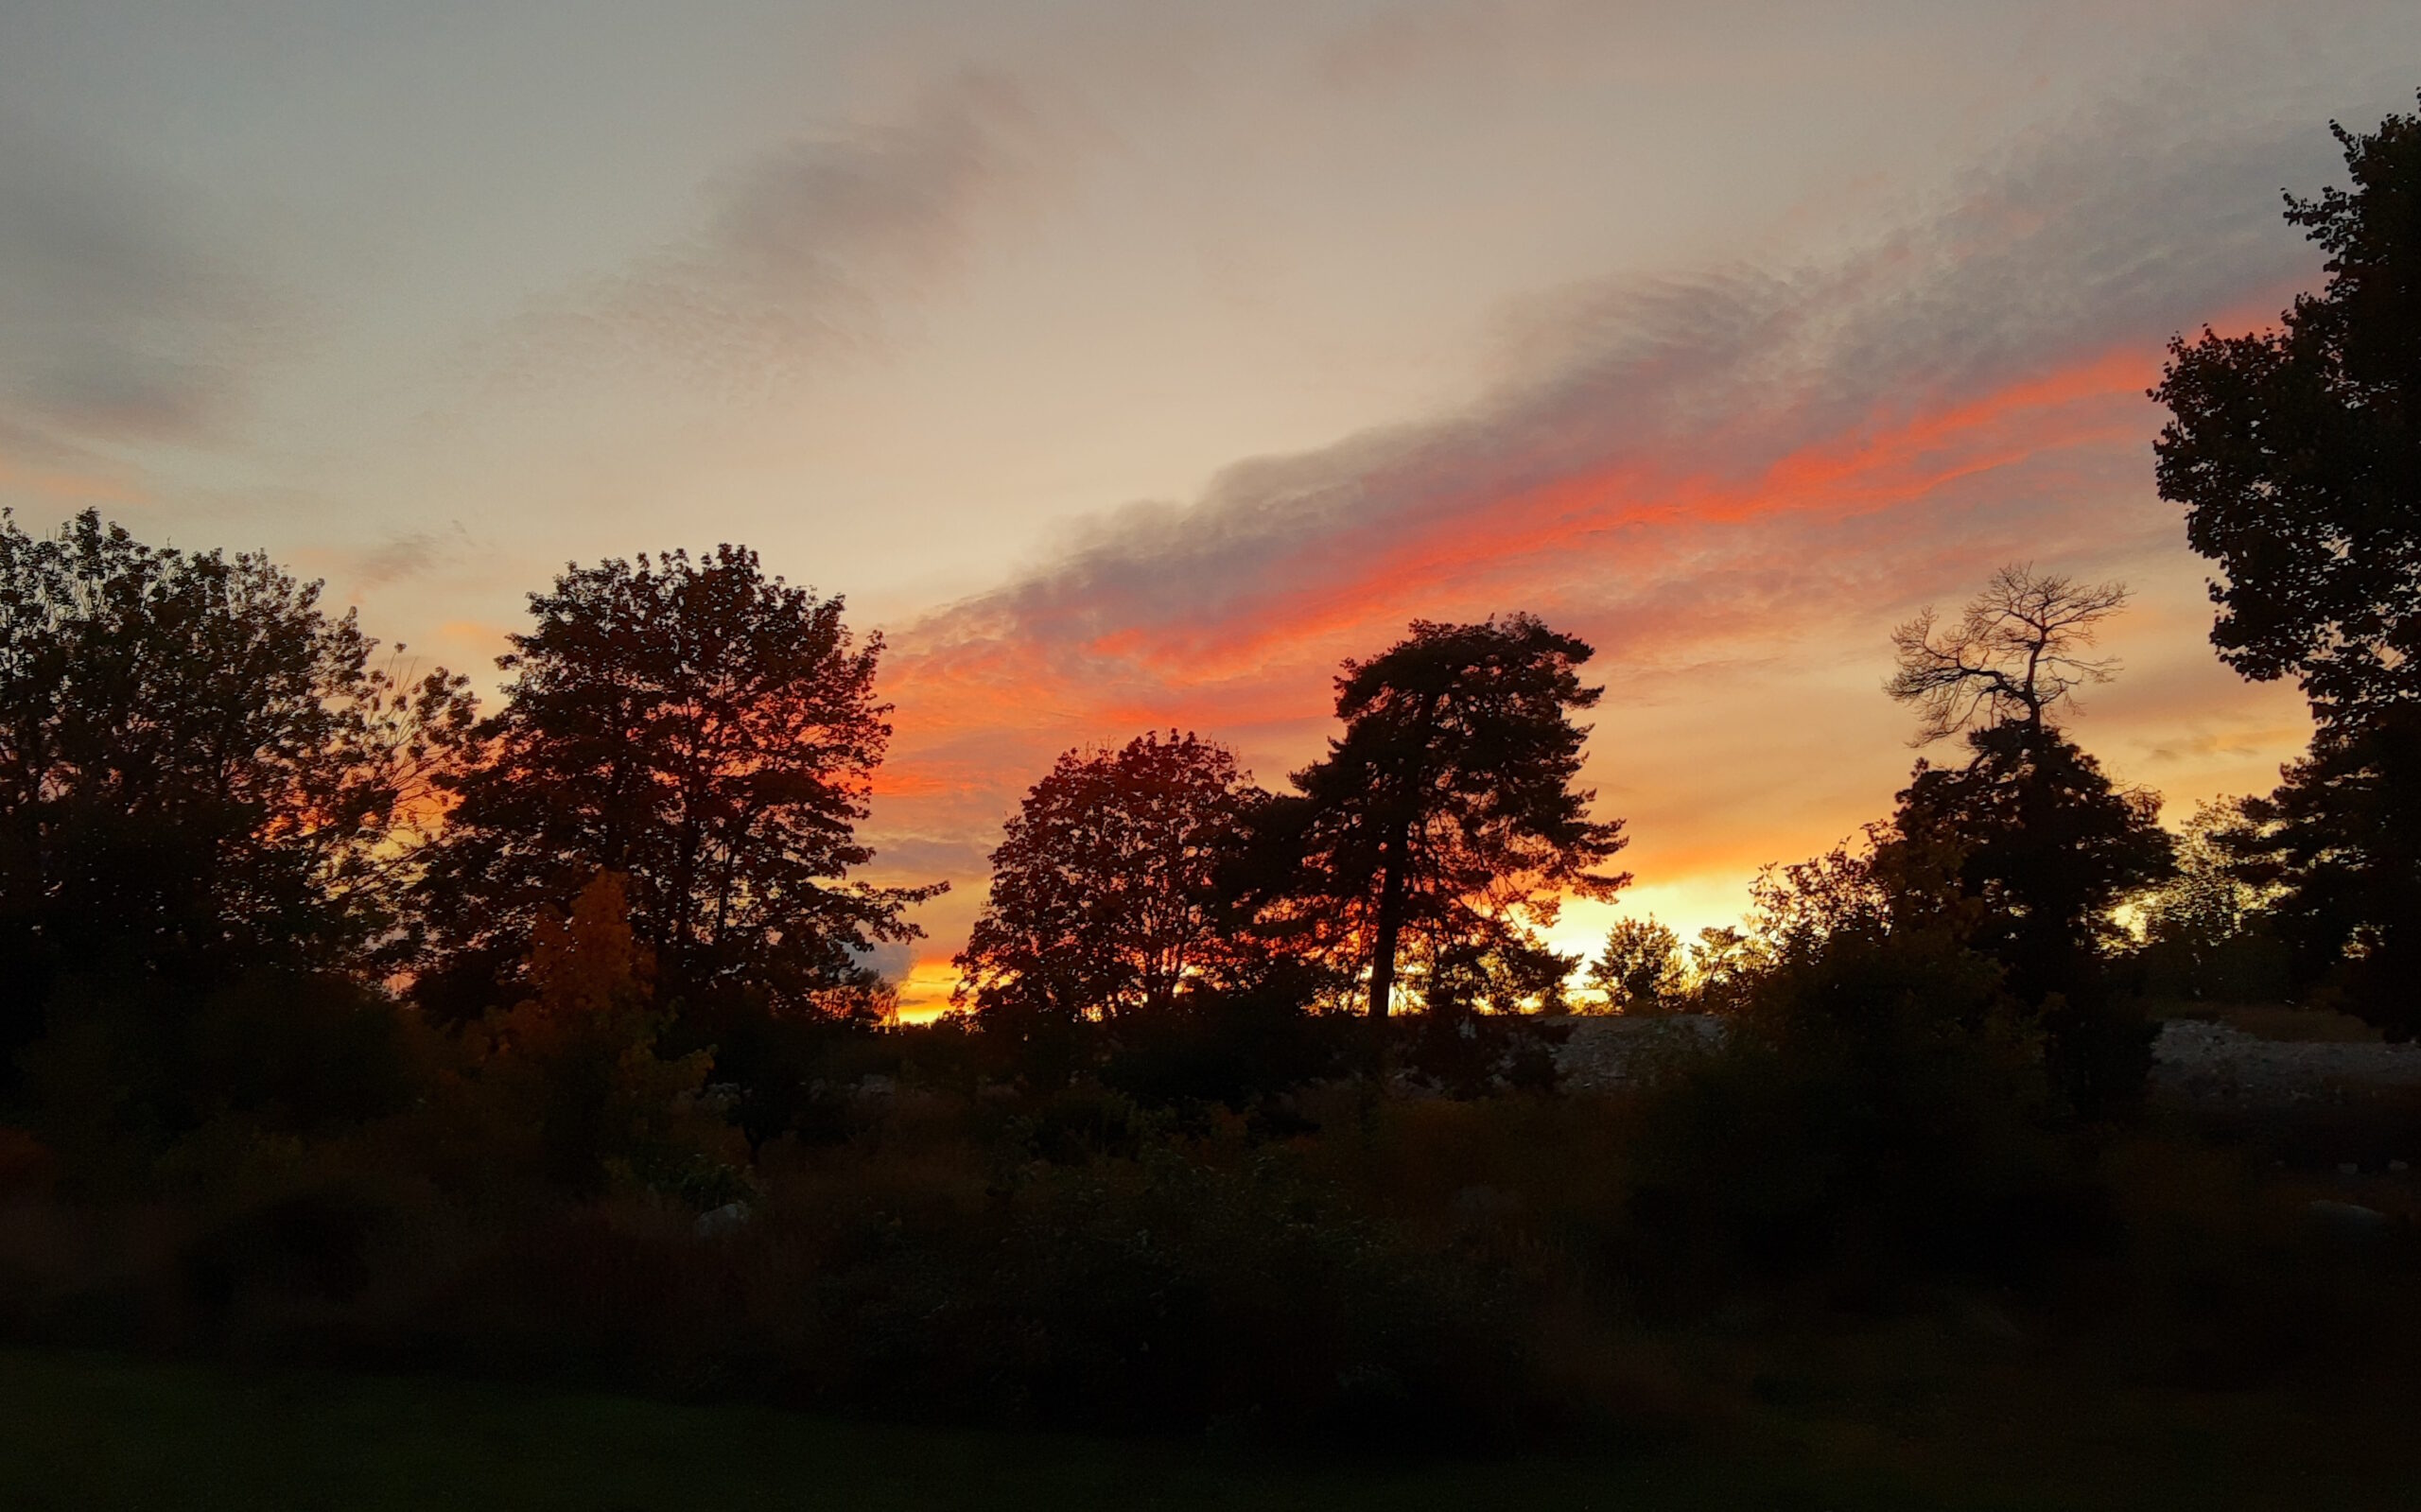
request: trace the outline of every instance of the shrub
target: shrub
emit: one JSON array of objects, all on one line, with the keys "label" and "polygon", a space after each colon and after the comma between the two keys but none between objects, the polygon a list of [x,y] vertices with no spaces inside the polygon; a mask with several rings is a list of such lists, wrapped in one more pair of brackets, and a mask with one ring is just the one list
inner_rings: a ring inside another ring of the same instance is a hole
[{"label": "shrub", "polygon": [[1351,1041],[1369,1027],[1354,1017],[1311,1015],[1301,984],[1281,974],[1271,980],[1229,989],[1205,989],[1183,994],[1172,1009],[1125,1015],[1109,1026],[1107,1054],[1101,1080],[1150,1104],[1215,1104],[1241,1111],[1312,1081],[1338,1074],[1350,1058]]},{"label": "shrub", "polygon": [[1945,1268],[2012,1281],[2034,1275],[2052,1246],[2089,1235],[2099,1224],[2035,1052],[1992,964],[1937,935],[1908,930],[1885,936],[1845,934],[1780,965],[1764,981],[1749,1016],[1716,1052],[1683,1065],[1646,1098],[1633,1149],[1627,1250],[1647,1281],[1690,1294],[1751,1279],[1818,1277],[1883,1295],[1907,1277]]}]

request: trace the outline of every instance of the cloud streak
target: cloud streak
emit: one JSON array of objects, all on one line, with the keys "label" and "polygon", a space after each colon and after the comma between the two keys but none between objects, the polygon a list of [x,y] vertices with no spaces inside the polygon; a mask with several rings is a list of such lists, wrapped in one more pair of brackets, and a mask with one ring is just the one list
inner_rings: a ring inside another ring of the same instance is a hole
[{"label": "cloud streak", "polygon": [[775,393],[823,364],[880,340],[900,303],[946,282],[962,269],[984,216],[1012,202],[1032,183],[1041,151],[1059,138],[1048,113],[1019,82],[997,73],[969,68],[931,90],[897,119],[852,126],[794,140],[755,157],[710,184],[691,230],[633,264],[532,307],[480,348],[478,358],[508,387],[544,387],[570,376],[672,374],[725,403]]},{"label": "cloud streak", "polygon": [[[2175,523],[2151,495],[2147,446],[2157,419],[2145,396],[2168,335],[2203,322],[2262,320],[2317,263],[2273,212],[2277,184],[2325,180],[2335,165],[2325,135],[2309,128],[2113,111],[1977,175],[1939,207],[1830,262],[1572,290],[1541,321],[1528,367],[1467,412],[1233,466],[1190,505],[1139,504],[1102,519],[1057,560],[899,632],[889,673],[900,734],[877,821],[930,863],[959,856],[957,912],[978,902],[983,838],[1058,748],[1175,722],[1238,741],[1270,778],[1317,749],[1336,659],[1384,647],[1408,621],[1531,608],[1594,639],[1626,720],[1702,765],[1677,771],[1654,750],[1631,765],[1658,779],[1614,784],[1600,738],[1597,781],[1647,810],[1636,870],[1740,865],[1739,846],[1792,833],[1768,793],[1717,814],[1709,775],[1792,784],[1790,744],[1751,720],[1761,749],[1733,749],[1695,712],[1769,687],[1768,707],[1796,704],[1799,735],[1865,730],[1889,713],[1872,694],[1889,617],[1923,597],[1955,596],[2005,559],[2175,567]],[[1887,785],[1907,753],[1861,734],[1876,749],[1855,781]],[[2211,750],[2242,748],[2244,731],[2202,737]],[[2285,727],[2273,709],[2254,721],[2267,737]]]}]

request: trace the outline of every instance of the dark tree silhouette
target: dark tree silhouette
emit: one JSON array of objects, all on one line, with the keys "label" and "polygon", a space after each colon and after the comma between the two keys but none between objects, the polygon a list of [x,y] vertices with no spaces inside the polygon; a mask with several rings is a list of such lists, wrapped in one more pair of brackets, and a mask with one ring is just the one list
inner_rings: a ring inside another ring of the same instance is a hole
[{"label": "dark tree silhouette", "polygon": [[1909,899],[1897,885],[1890,864],[1900,853],[1891,847],[1893,832],[1885,825],[1868,825],[1859,835],[1803,861],[1766,865],[1751,882],[1745,954],[1764,965],[1818,954],[1832,941],[1847,935],[1882,936],[1912,912],[1927,920],[1942,911],[1938,895]]},{"label": "dark tree silhouette", "polygon": [[[51,537],[0,525],[0,1068],[43,1027],[45,1003],[61,978],[103,979],[165,1011],[253,970],[378,972],[399,933],[401,889],[416,860],[415,827],[432,814],[427,780],[472,713],[461,681],[439,670],[414,683],[371,660],[375,645],[348,615],[333,619],[319,605],[320,584],[299,582],[261,555],[190,554],[147,546],[88,511]],[[158,1054],[179,1054],[164,1022]]]},{"label": "dark tree silhouette", "polygon": [[655,964],[659,998],[674,1009],[740,994],[776,1012],[809,1011],[820,993],[870,981],[864,955],[875,944],[916,935],[903,911],[940,888],[880,888],[845,879],[873,857],[854,833],[891,730],[873,691],[880,637],[855,638],[843,621],[843,603],[765,576],[753,550],[726,545],[693,563],[685,551],[566,569],[550,592],[530,596],[535,625],[498,664],[512,675],[501,709],[478,728],[479,758],[451,784],[459,801],[425,894],[437,932],[437,953],[415,991],[441,1017],[468,1017],[519,995],[511,983],[541,908],[565,906],[600,871],[627,877],[633,929]]},{"label": "dark tree silhouette", "polygon": [[1414,623],[1406,639],[1367,662],[1348,662],[1337,681],[1337,712],[1347,727],[1325,758],[1293,778],[1305,800],[1301,830],[1308,906],[1332,923],[1345,952],[1368,965],[1368,1012],[1376,1018],[1388,1013],[1404,946],[1418,947],[1435,991],[1532,994],[1559,983],[1570,964],[1539,945],[1533,926],[1551,923],[1563,895],[1611,898],[1629,877],[1597,870],[1622,848],[1621,822],[1588,818],[1593,792],[1574,788],[1587,730],[1569,717],[1595,704],[1603,689],[1582,686],[1576,670],[1594,653],[1585,642],[1519,615],[1477,624]]},{"label": "dark tree silhouette", "polygon": [[2354,184],[2308,200],[2289,195],[2287,216],[2327,252],[2324,292],[2299,295],[2274,332],[2173,341],[2163,381],[2151,393],[2172,411],[2155,447],[2161,495],[2186,506],[2189,543],[2221,568],[2213,642],[2225,661],[2251,679],[2298,678],[2325,723],[2421,700],[2421,115],[2390,117],[2367,136],[2333,125]]},{"label": "dark tree silhouette", "polygon": [[[2234,798],[2203,802],[2182,828],[2176,844],[2176,873],[2142,901],[2145,944],[2138,955],[2151,993],[2192,999],[2246,1001],[2274,1001],[2289,993],[2290,944],[2274,883],[2255,881],[2247,873],[2275,873],[2277,859],[2270,853],[2283,827],[2263,817],[2267,801]],[[2299,926],[2292,933],[2303,937],[2316,932]],[[2315,894],[2303,899],[2306,906],[2320,900]],[[2342,938],[2342,932],[2323,930],[2327,938]]]},{"label": "dark tree silhouette", "polygon": [[1681,1003],[1686,988],[1686,963],[1679,934],[1651,917],[1644,920],[1625,918],[1612,926],[1599,956],[1590,964],[1585,977],[1590,986],[1606,993],[1609,1007],[1617,1014],[1637,1015],[1675,1011]]},{"label": "dark tree silhouette", "polygon": [[[2080,685],[2109,680],[2116,663],[2082,656],[2099,623],[2125,604],[2126,589],[2115,583],[2088,586],[2013,565],[1997,572],[1947,634],[1937,630],[1930,610],[1892,633],[1900,668],[1886,691],[1918,707],[1920,744],[1963,733],[1970,756],[1961,767],[1935,767],[1922,761],[1899,798],[1892,837],[1875,858],[1885,876],[1921,876],[1955,857],[1953,888],[1938,903],[1965,947],[1999,961],[2018,999],[2043,1011],[2052,1071],[2077,1102],[2098,1109],[2132,1096],[2150,1068],[2151,1026],[2110,1002],[2103,952],[2117,931],[2113,912],[2122,899],[2168,875],[2171,843],[2157,823],[2157,794],[2117,788],[2059,727],[2056,720]],[[1901,895],[1894,907],[1905,914],[1912,899]]]},{"label": "dark tree silhouette", "polygon": [[1222,916],[1222,875],[1236,852],[1252,791],[1228,751],[1212,742],[1175,732],[1141,736],[1116,751],[1069,751],[1027,794],[992,858],[991,895],[956,963],[965,975],[958,996],[985,1015],[1032,1013],[1071,1019],[1171,1007],[1182,987],[1228,962],[1232,952]]},{"label": "dark tree silhouette", "polygon": [[2373,707],[2360,717],[2320,723],[2307,756],[2284,768],[2280,786],[2268,796],[2243,801],[2244,825],[2225,837],[2239,879],[2273,894],[2263,921],[2289,948],[2290,976],[2298,986],[2314,987],[2398,1040],[2421,1036],[2421,1003],[2413,993],[2414,971],[2421,968],[2421,707]]},{"label": "dark tree silhouette", "polygon": [[1895,838],[1957,850],[1962,894],[1982,905],[1966,925],[1969,944],[2008,965],[2012,988],[2024,1001],[2039,1002],[2055,991],[2077,997],[2098,974],[2099,952],[2122,934],[2114,915],[2118,903],[2168,874],[2172,864],[2169,838],[2157,823],[2158,795],[2115,786],[2092,756],[2057,733],[2029,739],[2022,727],[2009,724],[1971,735],[1971,759],[1961,767],[1922,767],[1899,796]]},{"label": "dark tree silhouette", "polygon": [[2213,641],[2223,660],[2251,680],[2297,679],[2318,726],[2309,758],[2289,769],[2251,862],[2262,878],[2284,885],[2279,913],[2304,980],[2338,973],[2349,1006],[2400,1037],[2421,1031],[2411,983],[2421,967],[2421,114],[2390,116],[2367,135],[2333,124],[2353,185],[2287,201],[2287,216],[2326,252],[2325,289],[2298,296],[2275,331],[2173,341],[2163,381],[2151,393],[2172,411],[2155,448],[2161,495],[2186,506],[2189,543],[2220,567]]},{"label": "dark tree silhouette", "polygon": [[2061,576],[2034,573],[2029,566],[2009,565],[1996,572],[1953,627],[1941,627],[1931,607],[1891,633],[1898,669],[1885,686],[1890,695],[1917,708],[1920,721],[1915,744],[1925,745],[1979,726],[2015,723],[2037,731],[2047,725],[2079,686],[2109,681],[2117,668],[2115,660],[2080,654],[2094,643],[2097,624],[2123,607],[2129,593],[2119,582],[2083,585]]}]

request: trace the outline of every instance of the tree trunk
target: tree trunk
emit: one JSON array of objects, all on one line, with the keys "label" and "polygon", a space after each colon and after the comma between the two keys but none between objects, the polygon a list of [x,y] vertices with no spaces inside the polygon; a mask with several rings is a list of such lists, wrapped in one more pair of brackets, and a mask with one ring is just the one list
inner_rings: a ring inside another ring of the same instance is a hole
[{"label": "tree trunk", "polygon": [[1388,1016],[1395,975],[1395,966],[1404,904],[1406,850],[1409,824],[1400,824],[1383,849],[1383,875],[1378,912],[1374,928],[1372,973],[1367,1014],[1374,1020],[1383,1020]]}]

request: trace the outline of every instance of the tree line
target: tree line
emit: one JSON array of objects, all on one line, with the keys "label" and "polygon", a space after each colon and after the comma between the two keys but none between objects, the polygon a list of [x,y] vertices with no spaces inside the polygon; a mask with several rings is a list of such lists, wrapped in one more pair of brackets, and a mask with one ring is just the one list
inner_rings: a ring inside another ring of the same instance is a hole
[{"label": "tree line", "polygon": [[[942,888],[872,886],[860,827],[892,729],[876,686],[883,643],[737,546],[568,566],[531,602],[492,709],[454,672],[417,672],[266,556],[151,547],[89,511],[49,535],[0,527],[0,1098],[49,1130],[88,1123],[158,1144],[236,1107],[303,1127],[405,1098],[368,1068],[404,1040],[434,1034],[460,1086],[499,1086],[541,1065],[565,1181],[706,1182],[724,1128],[750,1147],[813,1123],[836,1040],[881,1025],[891,1003],[873,952],[918,934],[910,911]],[[1920,759],[1891,815],[1827,856],[1766,872],[1743,925],[1682,943],[1650,919],[1619,925],[1583,980],[1613,1007],[1754,1013],[1799,991],[1811,962],[1915,950],[2035,1035],[2052,1080],[2079,1109],[2123,1107],[2150,1065],[2147,982],[2192,994],[2251,989],[2341,1004],[2400,1037],[2421,1029],[2409,981],[2421,951],[2421,116],[2392,116],[2371,134],[2338,130],[2353,184],[2287,207],[2327,255],[2326,281],[2266,333],[2177,340],[2161,383],[2157,480],[2216,571],[2214,646],[2245,677],[2299,680],[2317,733],[2273,793],[2207,808],[2181,839],[2159,826],[2155,795],[2116,783],[2066,728],[2075,692],[2114,673],[2093,640],[2126,591],[2021,566],[2002,570],[1954,621],[1927,613],[1895,630],[1890,694],[1915,712]],[[1008,819],[984,907],[962,953],[958,1006],[1010,1075],[1064,1082],[1124,1056],[1255,1060],[1268,1045],[1305,1047],[1268,1078],[1350,1070],[1396,1041],[1382,1028],[1351,1042],[1322,1023],[1411,1013],[1416,1038],[1491,1047],[1485,1080],[1527,1074],[1504,1023],[1564,1005],[1577,960],[1545,943],[1564,901],[1615,896],[1625,833],[1580,784],[1591,646],[1525,614],[1428,623],[1336,676],[1337,735],[1278,792],[1258,787],[1217,742],[1175,730],[1063,755]]]},{"label": "tree line", "polygon": [[[1743,928],[1708,929],[1689,947],[1652,918],[1619,922],[1582,980],[1616,1011],[1742,1010],[1788,963],[1856,936],[1931,935],[1988,966],[2040,1035],[2052,1077],[2081,1108],[2112,1108],[2137,1092],[2151,1060],[2146,996],[2291,998],[2346,1009],[2399,1039],[2421,1030],[2421,1000],[2408,987],[2421,936],[2421,443],[2415,433],[2421,339],[2421,117],[2393,116],[2367,136],[2336,127],[2353,186],[2288,201],[2287,217],[2327,252],[2324,290],[2300,296],[2273,333],[2175,340],[2155,397],[2171,414],[2155,446],[2159,491],[2184,507],[2189,543],[2216,567],[2214,647],[2249,679],[2298,678],[2309,699],[2316,737],[2273,794],[2206,803],[2177,836],[2160,826],[2158,794],[2116,782],[2065,728],[2077,693],[2117,670],[2093,645],[2128,590],[2014,565],[1996,573],[1954,621],[1928,611],[1893,630],[1890,694],[1916,714],[1915,744],[1958,754],[1918,762],[1891,814],[1825,857],[1764,872]],[[1238,992],[1282,961],[1302,994],[1384,1015],[1399,998],[1431,1013],[1562,1006],[1576,960],[1546,948],[1538,931],[1564,897],[1610,898],[1629,878],[1603,869],[1623,840],[1573,786],[1583,731],[1570,719],[1600,697],[1573,679],[1587,645],[1521,617],[1474,626],[1416,625],[1409,639],[1338,677],[1339,738],[1280,795],[1241,779],[1230,753],[1186,734],[1068,755],[1030,795],[995,859],[991,902],[962,955],[962,999],[984,1021],[1106,1020]]]}]

